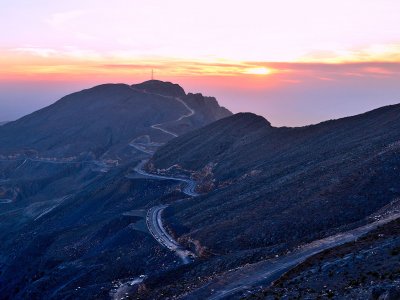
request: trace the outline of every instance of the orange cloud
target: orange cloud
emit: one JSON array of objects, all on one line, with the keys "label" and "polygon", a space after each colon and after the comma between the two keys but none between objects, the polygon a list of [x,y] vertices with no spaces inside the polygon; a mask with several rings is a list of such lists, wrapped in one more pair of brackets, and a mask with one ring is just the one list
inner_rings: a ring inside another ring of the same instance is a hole
[{"label": "orange cloud", "polygon": [[[48,48],[27,47],[0,51],[0,80],[7,80],[11,79],[20,80],[24,79],[35,80],[79,80],[88,81],[93,80],[109,82],[132,82],[132,78],[148,78],[152,69],[154,69],[156,78],[199,78],[212,78],[209,83],[213,85],[212,81],[224,86],[223,78],[231,77],[230,83],[234,82],[244,88],[254,88],[258,89],[302,82],[308,78],[313,78],[322,81],[332,81],[344,77],[391,76],[400,73],[400,63],[394,62],[352,62],[348,63],[294,62],[231,61],[225,60],[185,60],[173,58],[153,57],[147,57],[132,59],[115,56],[103,56],[86,50],[69,48],[62,51]],[[237,82],[234,78],[238,78]]]}]

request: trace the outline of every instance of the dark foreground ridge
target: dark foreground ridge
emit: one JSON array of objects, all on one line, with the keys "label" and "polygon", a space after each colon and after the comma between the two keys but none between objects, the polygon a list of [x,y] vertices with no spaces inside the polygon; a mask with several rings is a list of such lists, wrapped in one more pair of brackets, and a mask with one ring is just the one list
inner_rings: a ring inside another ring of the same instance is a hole
[{"label": "dark foreground ridge", "polygon": [[[400,184],[396,178],[400,165],[400,105],[393,105],[356,116],[299,128],[274,128],[264,118],[251,114],[238,114],[221,120],[172,140],[155,153],[151,162],[152,168],[162,170],[185,170],[193,175],[200,183],[199,189],[209,192],[199,198],[173,204],[166,211],[166,222],[180,233],[180,240],[195,241],[206,257],[209,257],[209,272],[196,271],[206,277],[192,285],[199,287],[206,285],[216,268],[224,279],[221,264],[222,259],[226,271],[250,262],[255,262],[276,255],[282,255],[299,245],[355,228],[371,221],[368,216],[400,199]],[[183,274],[181,280],[187,279],[188,274]],[[212,268],[213,264],[220,266]],[[173,283],[169,288],[175,288]]]},{"label": "dark foreground ridge", "polygon": [[[400,196],[400,186],[396,180],[399,161],[400,139],[400,105],[382,108],[362,115],[299,128],[273,128],[264,118],[251,114],[240,114],[226,118],[177,138],[160,148],[153,157],[152,164],[154,169],[168,169],[172,167],[191,171],[209,192],[199,201],[191,201],[177,204],[170,214],[172,221],[185,228],[184,234],[189,238],[201,240],[204,246],[218,252],[242,250],[315,239],[328,233],[334,228],[359,221]],[[219,234],[221,226],[225,230]]]}]

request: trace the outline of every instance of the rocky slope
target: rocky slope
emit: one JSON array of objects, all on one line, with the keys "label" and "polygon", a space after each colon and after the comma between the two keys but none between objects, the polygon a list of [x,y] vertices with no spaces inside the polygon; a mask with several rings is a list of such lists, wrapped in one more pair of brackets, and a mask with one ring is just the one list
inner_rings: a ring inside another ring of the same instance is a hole
[{"label": "rocky slope", "polygon": [[382,108],[362,115],[300,128],[273,128],[264,118],[251,114],[240,114],[224,119],[175,139],[157,151],[152,160],[153,168],[162,170],[176,165],[198,177],[206,172],[208,183],[212,182],[212,191],[198,199],[175,205],[170,209],[169,219],[183,237],[199,241],[214,252],[225,253],[284,244],[285,247],[326,235],[340,227],[359,222],[400,195],[400,184],[397,178],[400,165],[399,155],[400,147],[400,105]]},{"label": "rocky slope", "polygon": [[385,225],[355,242],[350,243],[321,253],[309,259],[286,274],[270,287],[247,298],[252,299],[274,299],[278,298],[299,299],[400,299],[400,221],[398,220]]},{"label": "rocky slope", "polygon": [[[400,166],[400,105],[386,107],[361,115],[299,128],[275,128],[264,118],[249,113],[233,114],[218,105],[215,99],[197,94],[186,94],[180,86],[157,81],[150,81],[135,85],[104,85],[67,96],[51,106],[0,128],[0,283],[0,295],[7,299],[107,299],[111,298],[164,299],[195,295],[190,292],[209,286],[210,280],[224,279],[229,270],[240,273],[245,266],[251,267],[294,252],[299,245],[362,225],[398,205],[400,196],[398,173]],[[364,238],[313,257],[285,276],[271,288],[249,291],[259,298],[284,297],[352,297],[356,295],[386,298],[397,293],[398,267],[398,221],[394,221]],[[147,211],[162,204],[170,204],[160,216],[167,231],[180,245],[196,254],[197,258],[188,264],[182,264],[178,256],[160,245],[147,228]],[[203,195],[190,198],[182,192],[182,185],[175,180],[162,180],[135,171],[135,166],[153,155],[147,170],[177,177],[191,176],[199,183],[197,189]]]},{"label": "rocky slope", "polygon": [[[151,81],[131,86],[124,84],[105,84],[66,96],[50,106],[10,123],[6,124],[0,128],[0,154],[14,154],[22,151],[31,154],[54,157],[88,155],[99,157],[106,153],[117,153],[127,146],[132,139],[141,135],[148,135],[159,142],[164,142],[174,137],[150,127],[151,125],[169,123],[176,126],[174,122],[184,115],[188,113],[188,108],[174,98],[192,99],[190,95],[186,95],[183,89],[179,86],[171,83],[158,81]],[[196,101],[197,109],[192,121],[187,121],[184,127],[180,128],[178,134],[209,123],[230,114],[226,109],[222,108],[214,101],[209,101],[202,96]]]},{"label": "rocky slope", "polygon": [[[220,283],[220,293],[224,293],[223,282],[229,283],[230,274],[241,273],[242,269],[280,258],[284,261],[287,254],[294,253],[298,247],[312,241],[356,228],[372,221],[375,217],[397,203],[400,195],[398,172],[400,165],[400,105],[384,107],[361,115],[300,128],[274,128],[262,117],[247,113],[234,115],[174,139],[158,150],[147,167],[154,172],[165,174],[189,174],[199,182],[198,190],[205,192],[202,196],[173,203],[166,211],[165,218],[171,234],[201,257],[190,268],[180,269],[153,277],[145,282],[147,288],[137,296],[143,299],[180,296],[195,299],[196,291],[214,292],[212,282]],[[388,234],[388,241],[378,239],[375,245],[360,246],[379,250],[380,260],[393,262],[392,267],[383,262],[377,270],[370,268],[371,260],[364,257],[343,269],[352,275],[340,283],[341,266],[326,274],[306,273],[298,278],[309,278],[309,284],[297,279],[280,285],[275,289],[257,293],[256,297],[278,298],[283,297],[330,297],[336,295],[363,299],[371,293],[380,297],[388,297],[396,292],[397,287],[389,282],[387,278],[397,278],[396,257],[386,253],[397,249],[395,234]],[[333,272],[337,273],[334,294],[321,283]],[[387,272],[376,285],[353,281],[376,276],[376,272]],[[238,299],[255,293],[253,285],[249,291],[238,295]],[[355,288],[350,294],[346,290],[350,285]],[[358,249],[348,250],[357,254]]]},{"label": "rocky slope", "polygon": [[[150,207],[184,197],[177,182],[149,180],[134,173],[133,168],[149,154],[140,150],[142,145],[152,149],[173,138],[165,129],[179,127],[176,135],[213,121],[231,113],[213,101],[201,96],[193,102],[191,94],[186,95],[182,88],[171,83],[151,81],[136,85],[106,84],[66,96],[52,105],[0,128],[0,241],[0,294],[2,299],[98,299],[121,298],[127,291],[134,292],[139,288],[131,282],[139,281],[151,274],[163,273],[180,267],[180,260],[171,252],[160,245],[149,233],[146,226],[146,212]],[[186,100],[197,107],[193,115]],[[186,127],[179,126],[181,121],[185,121]],[[133,145],[129,145],[133,139],[137,142]]]}]

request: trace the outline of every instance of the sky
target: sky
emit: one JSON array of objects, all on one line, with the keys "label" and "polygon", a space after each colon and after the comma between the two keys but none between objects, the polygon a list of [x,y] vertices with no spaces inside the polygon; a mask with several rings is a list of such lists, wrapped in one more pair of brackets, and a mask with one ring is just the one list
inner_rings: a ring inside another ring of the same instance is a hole
[{"label": "sky", "polygon": [[275,126],[300,126],[360,113],[382,106],[400,102],[400,0],[305,0],[301,1],[289,0],[272,1],[268,0],[204,0],[200,1],[184,0],[115,0],[111,1],[99,0],[0,0],[0,108],[0,121],[13,120],[49,104],[69,93],[103,83],[137,83],[149,79],[153,68],[156,79],[179,83],[186,91],[197,92],[216,97],[219,102],[234,112],[248,111],[263,115]]}]

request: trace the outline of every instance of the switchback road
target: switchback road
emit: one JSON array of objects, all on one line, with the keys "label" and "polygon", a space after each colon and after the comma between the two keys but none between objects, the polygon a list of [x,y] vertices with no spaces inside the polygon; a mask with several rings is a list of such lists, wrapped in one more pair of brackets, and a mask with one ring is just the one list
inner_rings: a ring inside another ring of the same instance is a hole
[{"label": "switchback road", "polygon": [[[178,97],[168,96],[156,93],[149,92],[145,90],[139,89],[132,87],[130,87],[132,90],[142,92],[147,94],[154,95],[165,98],[175,100],[181,103],[188,111],[188,113],[181,116],[177,119],[173,121],[169,121],[165,123],[176,122],[181,121],[182,119],[190,117],[194,115],[195,111],[186,104],[183,100]],[[151,125],[151,128],[162,131],[163,132],[167,134],[171,135],[178,138],[178,134],[175,133],[162,127],[164,123],[161,123],[157,124]]]},{"label": "switchback road", "polygon": [[[189,263],[196,257],[193,253],[183,248],[166,230],[163,225],[162,218],[162,212],[168,205],[159,205],[149,209],[146,216],[146,223],[149,231],[158,243],[176,253],[185,265]],[[181,192],[191,197],[195,197],[199,195],[195,192],[196,182],[190,179],[177,177],[159,175],[146,172],[143,168],[148,160],[142,160],[134,169],[135,172],[141,175],[152,179],[161,180],[171,180],[180,182],[185,184]],[[142,152],[148,155],[152,155],[157,147],[162,144],[151,142],[150,137],[146,135],[138,137],[131,141],[129,145],[137,150]],[[177,97],[172,97],[148,92],[144,90],[139,90],[142,92],[155,95],[166,98],[173,99],[181,103],[188,111],[188,113],[183,115],[176,120],[167,122],[178,122],[185,118],[189,117],[195,114],[195,111],[188,106],[183,100]],[[162,127],[164,123],[151,125],[151,128],[159,130],[167,134],[177,137],[177,134]],[[130,89],[140,91],[132,87]],[[126,177],[130,178],[129,175]]]},{"label": "switchback road", "polygon": [[144,170],[143,169],[144,165],[146,164],[147,160],[144,160],[138,164],[134,169],[135,172],[141,175],[151,178],[161,180],[171,180],[180,182],[185,183],[185,185],[182,191],[184,193],[189,196],[194,197],[198,196],[199,194],[195,192],[196,182],[193,180],[184,178],[167,176],[160,175],[148,173]]},{"label": "switchback road", "polygon": [[[195,257],[193,253],[189,251],[184,249],[179,243],[170,236],[166,230],[163,225],[162,218],[162,212],[169,205],[158,205],[160,206],[155,206],[149,209],[146,216],[146,223],[149,231],[154,238],[163,246],[176,253],[181,259],[184,264],[190,263]],[[173,180],[185,183],[183,191],[186,195],[194,197],[199,195],[195,192],[196,182],[192,180],[174,177],[164,176],[153,174],[148,173],[142,169],[147,161],[148,160],[144,160],[136,166],[134,170],[139,174],[153,179],[164,180]]]}]

